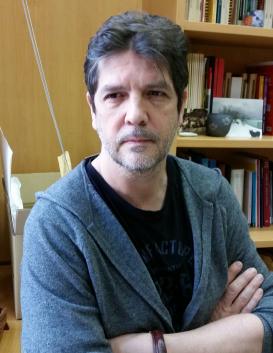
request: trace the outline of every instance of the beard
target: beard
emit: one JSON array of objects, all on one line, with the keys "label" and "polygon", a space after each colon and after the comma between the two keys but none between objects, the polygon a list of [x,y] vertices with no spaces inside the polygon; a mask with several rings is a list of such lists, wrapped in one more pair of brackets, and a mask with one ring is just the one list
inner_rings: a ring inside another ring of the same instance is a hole
[{"label": "beard", "polygon": [[[124,130],[119,133],[114,141],[107,140],[100,128],[98,130],[98,134],[101,140],[102,145],[113,161],[130,173],[137,174],[142,174],[155,169],[167,156],[172,142],[176,132],[176,126],[171,129],[168,134],[162,138],[157,134],[139,126]],[[150,141],[134,146],[124,146],[128,140],[133,138],[139,138]],[[122,149],[126,147],[126,151]]]}]

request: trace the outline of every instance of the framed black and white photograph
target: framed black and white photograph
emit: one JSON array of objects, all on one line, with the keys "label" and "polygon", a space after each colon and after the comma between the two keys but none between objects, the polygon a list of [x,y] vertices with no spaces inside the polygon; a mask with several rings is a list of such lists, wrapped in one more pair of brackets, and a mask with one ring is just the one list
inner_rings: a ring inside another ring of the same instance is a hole
[{"label": "framed black and white photograph", "polygon": [[262,137],[263,111],[263,99],[251,99],[229,98],[215,97],[213,100],[213,104],[212,113],[223,113],[232,116],[232,122],[229,131],[226,136],[229,137]]}]

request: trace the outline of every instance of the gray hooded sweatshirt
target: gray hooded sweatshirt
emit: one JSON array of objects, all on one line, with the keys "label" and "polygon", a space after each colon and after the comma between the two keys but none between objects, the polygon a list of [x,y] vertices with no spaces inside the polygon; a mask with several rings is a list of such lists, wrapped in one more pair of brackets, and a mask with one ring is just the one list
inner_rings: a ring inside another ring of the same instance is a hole
[{"label": "gray hooded sweatshirt", "polygon": [[[160,329],[167,333],[173,332],[172,321],[169,313],[162,301],[146,267],[127,234],[96,191],[89,180],[82,161],[75,169],[44,192],[38,194],[36,203],[29,216],[25,227],[22,270],[21,302],[22,306],[22,353],[110,353],[111,349],[108,339],[127,333],[147,332],[154,329]],[[181,174],[181,184],[193,234],[194,254],[194,284],[192,298],[183,315],[181,331],[193,329],[208,323],[213,310],[225,290],[228,266],[236,260],[242,261],[245,269],[254,266],[265,278],[262,287],[265,295],[253,312],[262,320],[264,328],[263,353],[273,353],[273,274],[269,272],[257,253],[255,246],[249,237],[248,224],[227,181],[219,172],[188,161],[177,159]]]}]

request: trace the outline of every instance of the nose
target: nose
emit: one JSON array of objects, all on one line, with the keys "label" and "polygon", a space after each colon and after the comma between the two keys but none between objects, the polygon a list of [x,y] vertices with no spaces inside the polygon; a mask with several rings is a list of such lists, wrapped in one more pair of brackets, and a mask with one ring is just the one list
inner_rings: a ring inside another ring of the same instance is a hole
[{"label": "nose", "polygon": [[126,124],[137,125],[143,126],[147,124],[148,118],[148,116],[147,107],[143,98],[141,97],[131,97],[128,101],[128,105],[126,110],[125,121]]}]

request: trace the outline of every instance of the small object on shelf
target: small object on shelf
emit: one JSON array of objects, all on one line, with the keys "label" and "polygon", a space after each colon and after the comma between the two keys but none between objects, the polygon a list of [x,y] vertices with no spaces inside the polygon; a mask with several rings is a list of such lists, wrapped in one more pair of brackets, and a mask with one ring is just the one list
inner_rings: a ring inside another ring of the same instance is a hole
[{"label": "small object on shelf", "polygon": [[193,137],[198,136],[198,134],[193,132],[181,131],[178,132],[179,136],[184,137]]},{"label": "small object on shelf", "polygon": [[[263,110],[263,99],[247,99],[215,97],[213,101],[212,113],[217,113],[226,114],[232,117],[233,120],[227,135],[227,137],[253,137],[253,132],[256,137],[262,137]],[[259,132],[261,134],[255,134]]]},{"label": "small object on shelf", "polygon": [[227,114],[221,113],[209,113],[208,116],[206,123],[206,132],[208,136],[221,137],[222,137],[226,136],[229,131],[230,128],[233,120],[232,116]]},{"label": "small object on shelf", "polygon": [[264,27],[264,12],[263,10],[259,10],[255,9],[257,10],[252,11],[245,16],[243,20],[243,24],[247,26],[260,27]]},{"label": "small object on shelf", "polygon": [[261,135],[260,131],[257,131],[249,130],[249,132],[252,138],[253,137],[261,137]]},{"label": "small object on shelf", "polygon": [[197,134],[204,135],[206,130],[206,126],[207,110],[205,109],[194,109],[189,113],[185,113],[183,117],[183,121],[181,127],[181,131],[184,132],[192,132]]}]

